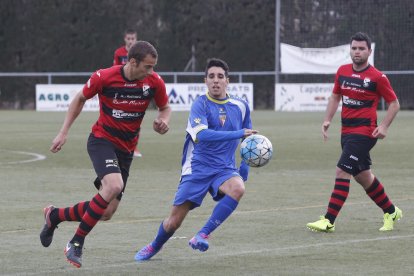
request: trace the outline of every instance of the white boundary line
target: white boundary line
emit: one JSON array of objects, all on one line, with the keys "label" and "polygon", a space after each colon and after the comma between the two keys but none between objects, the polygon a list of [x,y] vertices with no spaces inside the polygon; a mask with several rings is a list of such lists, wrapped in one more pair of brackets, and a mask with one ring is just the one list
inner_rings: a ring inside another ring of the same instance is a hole
[{"label": "white boundary line", "polygon": [[34,158],[20,161],[6,162],[0,162],[0,165],[9,164],[20,164],[32,162],[38,161],[46,159],[46,157],[47,156],[36,153],[26,152],[21,151],[17,151],[1,150],[2,151],[12,152],[13,153],[25,155],[34,156]]}]

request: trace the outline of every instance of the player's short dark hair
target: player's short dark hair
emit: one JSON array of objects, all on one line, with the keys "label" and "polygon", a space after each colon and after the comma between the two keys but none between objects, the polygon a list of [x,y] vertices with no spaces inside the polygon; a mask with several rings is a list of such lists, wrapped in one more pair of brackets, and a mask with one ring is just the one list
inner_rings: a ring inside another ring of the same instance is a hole
[{"label": "player's short dark hair", "polygon": [[224,61],[220,59],[216,58],[211,58],[207,60],[207,63],[205,71],[205,76],[207,77],[208,72],[209,68],[214,67],[218,67],[222,68],[225,72],[225,76],[228,77],[229,68],[228,64]]},{"label": "player's short dark hair", "polygon": [[352,36],[350,41],[352,44],[352,41],[365,41],[367,43],[368,49],[371,49],[371,39],[366,33],[360,32],[358,32]]},{"label": "player's short dark hair", "polygon": [[158,55],[157,51],[153,45],[146,41],[137,41],[131,48],[128,53],[128,61],[132,58],[133,58],[139,63],[148,55],[150,55],[157,60],[158,56]]},{"label": "player's short dark hair", "polygon": [[137,35],[137,31],[136,31],[133,29],[126,29],[124,32],[124,36],[126,36],[128,34],[133,34]]}]

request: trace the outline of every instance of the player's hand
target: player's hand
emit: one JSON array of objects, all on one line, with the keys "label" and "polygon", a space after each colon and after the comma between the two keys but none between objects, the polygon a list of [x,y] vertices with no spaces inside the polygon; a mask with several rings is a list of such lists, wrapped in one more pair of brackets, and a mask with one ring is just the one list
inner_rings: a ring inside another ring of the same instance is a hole
[{"label": "player's hand", "polygon": [[330,124],[330,122],[328,121],[324,121],[322,125],[322,133],[324,141],[327,141],[328,140],[328,136],[327,132],[329,128]]},{"label": "player's hand", "polygon": [[50,151],[54,153],[56,153],[61,150],[62,146],[64,145],[66,141],[66,137],[67,135],[61,132],[59,132],[57,136],[56,136],[52,142],[52,146],[50,147]]},{"label": "player's hand", "polygon": [[254,134],[258,133],[258,131],[256,130],[248,129],[244,129],[244,137],[247,137]]},{"label": "player's hand", "polygon": [[382,127],[381,125],[376,128],[375,129],[372,134],[373,137],[380,139],[384,139],[386,137],[387,133],[387,128],[383,126]]},{"label": "player's hand", "polygon": [[155,119],[153,123],[153,127],[154,131],[155,131],[161,134],[165,134],[169,129],[168,125],[162,120],[157,118],[158,119]]}]

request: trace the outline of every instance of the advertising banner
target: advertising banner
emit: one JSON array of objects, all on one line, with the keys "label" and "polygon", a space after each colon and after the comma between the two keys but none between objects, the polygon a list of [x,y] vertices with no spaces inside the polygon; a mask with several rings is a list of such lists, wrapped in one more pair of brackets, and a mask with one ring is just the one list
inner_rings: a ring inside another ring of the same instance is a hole
[{"label": "advertising banner", "polygon": [[[170,105],[173,111],[189,111],[193,102],[198,96],[203,95],[207,93],[207,86],[204,84],[196,83],[178,84],[175,83],[171,84],[166,84],[166,87]],[[227,92],[231,95],[233,95],[243,99],[248,103],[250,110],[253,110],[253,83],[230,83],[227,88]]]},{"label": "advertising banner", "polygon": [[[38,84],[36,87],[36,111],[67,111],[69,105],[75,95],[83,88],[83,84]],[[207,93],[207,88],[205,84],[195,83],[180,84],[173,83],[165,85],[169,99],[169,102],[173,111],[189,111],[194,100],[199,96]],[[247,102],[251,110],[253,110],[253,83],[235,83],[233,84],[229,84],[227,90],[229,94],[234,95],[243,99]],[[99,101],[97,95],[94,98],[87,100],[84,107],[84,111],[99,111]]]},{"label": "advertising banner", "polygon": [[[328,48],[301,48],[283,43],[281,43],[281,73],[295,73],[300,74],[300,73],[323,74],[335,74],[340,65],[352,63],[350,56],[350,46],[349,44]],[[372,52],[369,58],[369,63],[374,65],[374,55],[375,43],[371,43]]]},{"label": "advertising banner", "polygon": [[[67,111],[70,103],[76,94],[81,91],[84,85],[82,84],[36,84],[36,111]],[[99,101],[97,95],[91,99],[87,100],[84,106],[83,111],[99,111]]]},{"label": "advertising banner", "polygon": [[275,84],[275,111],[325,111],[330,95],[332,94],[333,84],[319,83],[297,83],[293,84]]}]

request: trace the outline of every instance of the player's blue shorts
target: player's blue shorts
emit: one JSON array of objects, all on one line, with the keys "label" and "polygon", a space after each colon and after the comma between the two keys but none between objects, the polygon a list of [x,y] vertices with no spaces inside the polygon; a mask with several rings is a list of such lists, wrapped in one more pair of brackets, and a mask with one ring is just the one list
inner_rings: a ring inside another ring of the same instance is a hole
[{"label": "player's blue shorts", "polygon": [[216,201],[220,200],[225,194],[219,193],[219,187],[227,180],[233,177],[240,177],[239,173],[237,169],[227,169],[218,171],[215,173],[210,172],[206,173],[206,169],[204,168],[203,172],[198,173],[193,171],[192,175],[186,175],[182,176],[181,180],[176,193],[173,205],[176,206],[180,205],[188,201],[192,202],[192,209],[200,206],[208,191],[211,194],[212,198]]}]

